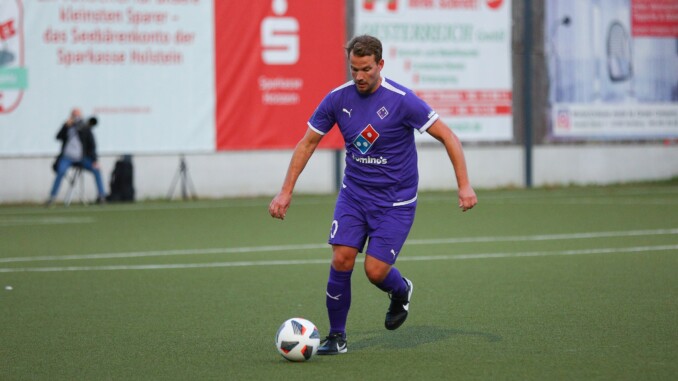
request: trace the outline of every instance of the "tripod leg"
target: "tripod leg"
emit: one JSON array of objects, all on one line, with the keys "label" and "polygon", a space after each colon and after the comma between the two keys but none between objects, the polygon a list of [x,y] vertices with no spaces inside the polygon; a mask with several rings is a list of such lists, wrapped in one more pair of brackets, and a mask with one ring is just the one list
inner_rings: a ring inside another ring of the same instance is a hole
[{"label": "tripod leg", "polygon": [[170,186],[170,188],[167,197],[168,200],[171,200],[174,194],[174,191],[176,186],[179,179],[180,174],[181,173],[177,172],[174,177]]},{"label": "tripod leg", "polygon": [[187,173],[185,163],[182,158],[181,167],[181,187],[182,199],[185,200],[187,199],[187,192],[186,183]]},{"label": "tripod leg", "polygon": [[196,198],[196,192],[191,178],[188,171],[188,167],[182,159],[182,195],[184,200],[189,198],[194,199]]},{"label": "tripod leg", "polygon": [[196,199],[197,198],[197,194],[193,183],[192,180],[188,174],[187,172],[186,174],[186,181],[187,183],[190,196],[192,199]]},{"label": "tripod leg", "polygon": [[69,187],[66,194],[64,202],[65,207],[66,206],[70,206],[72,199],[75,186],[75,183],[77,179],[77,173],[78,175],[77,169],[71,169],[73,170],[69,170],[72,172],[68,178],[68,183]]},{"label": "tripod leg", "polygon": [[77,170],[77,180],[79,183],[79,192],[80,200],[83,205],[87,205],[87,202],[85,196],[85,184],[83,175],[82,170],[83,169],[79,168]]}]

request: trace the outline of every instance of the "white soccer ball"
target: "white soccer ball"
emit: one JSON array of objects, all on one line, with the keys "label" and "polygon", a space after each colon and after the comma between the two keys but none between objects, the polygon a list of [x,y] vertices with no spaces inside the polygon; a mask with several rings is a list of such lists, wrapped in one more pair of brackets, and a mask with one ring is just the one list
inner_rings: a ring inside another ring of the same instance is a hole
[{"label": "white soccer ball", "polygon": [[310,360],[316,353],[320,343],[320,336],[316,327],[311,321],[301,318],[292,318],[284,322],[277,331],[275,338],[276,347],[281,355],[288,360],[298,362]]}]

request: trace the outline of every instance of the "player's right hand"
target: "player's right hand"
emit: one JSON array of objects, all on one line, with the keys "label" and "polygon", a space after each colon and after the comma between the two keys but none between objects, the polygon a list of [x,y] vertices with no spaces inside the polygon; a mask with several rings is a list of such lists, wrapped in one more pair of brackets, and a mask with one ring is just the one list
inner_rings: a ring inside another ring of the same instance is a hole
[{"label": "player's right hand", "polygon": [[287,210],[291,202],[291,195],[280,192],[273,199],[269,205],[269,214],[274,218],[284,220]]}]

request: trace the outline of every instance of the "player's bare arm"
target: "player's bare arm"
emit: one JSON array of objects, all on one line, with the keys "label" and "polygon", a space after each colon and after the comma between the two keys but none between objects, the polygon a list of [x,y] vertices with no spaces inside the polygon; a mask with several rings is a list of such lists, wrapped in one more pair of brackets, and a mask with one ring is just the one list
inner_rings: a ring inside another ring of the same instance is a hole
[{"label": "player's bare arm", "polygon": [[269,206],[269,212],[272,217],[283,220],[291,203],[292,194],[298,178],[316,149],[323,136],[309,128],[304,136],[297,144],[288,168],[286,176],[281,189],[278,194],[274,197]]},{"label": "player's bare arm", "polygon": [[466,163],[461,143],[456,135],[447,125],[439,119],[426,131],[444,145],[454,169],[458,187],[459,208],[464,212],[472,208],[477,204],[477,197],[469,181]]}]

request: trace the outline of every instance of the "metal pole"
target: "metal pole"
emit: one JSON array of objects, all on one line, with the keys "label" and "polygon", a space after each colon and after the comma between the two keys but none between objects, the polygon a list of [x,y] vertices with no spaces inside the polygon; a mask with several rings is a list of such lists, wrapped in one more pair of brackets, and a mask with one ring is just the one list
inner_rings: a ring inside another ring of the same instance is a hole
[{"label": "metal pole", "polygon": [[[346,20],[346,41],[348,42],[353,36],[355,32],[355,27],[354,23],[355,17],[355,12],[354,1],[350,0],[345,2]],[[343,174],[342,169],[342,159],[343,149],[336,149],[334,152],[334,166],[335,188],[337,192],[341,190],[342,184],[342,178]],[[352,79],[350,71],[348,69],[348,65],[346,65],[346,80],[351,80]],[[347,63],[347,56],[345,61]]]},{"label": "metal pole", "polygon": [[187,169],[184,156],[182,155],[180,159],[180,163],[181,183],[181,189],[182,197],[183,201],[188,199],[187,184]]},{"label": "metal pole", "polygon": [[532,163],[533,159],[532,155],[533,145],[532,114],[531,87],[532,83],[531,79],[532,75],[531,54],[533,50],[532,31],[533,16],[532,15],[532,0],[524,0],[524,17],[523,24],[524,28],[523,39],[523,96],[524,125],[525,177],[525,187],[530,189],[533,185],[532,170]]}]

